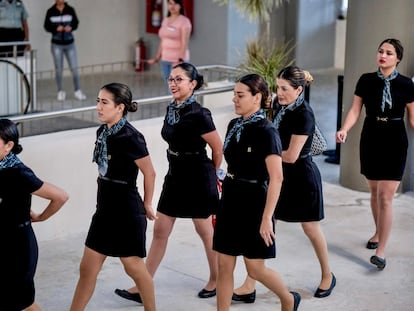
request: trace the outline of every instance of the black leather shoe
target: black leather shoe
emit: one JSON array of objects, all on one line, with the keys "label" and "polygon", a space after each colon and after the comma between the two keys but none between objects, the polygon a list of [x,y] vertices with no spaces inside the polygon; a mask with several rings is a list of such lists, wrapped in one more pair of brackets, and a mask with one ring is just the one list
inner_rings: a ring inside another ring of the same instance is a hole
[{"label": "black leather shoe", "polygon": [[385,268],[386,264],[386,259],[384,258],[379,257],[375,255],[370,258],[370,262],[375,265],[376,265],[378,269],[383,270]]},{"label": "black leather shoe", "polygon": [[366,245],[366,248],[369,249],[374,249],[378,248],[378,244],[380,243],[376,242],[368,241]]},{"label": "black leather shoe", "polygon": [[122,290],[117,288],[116,290],[115,288],[115,293],[121,297],[125,299],[134,301],[140,303],[142,303],[142,300],[139,293],[131,293],[126,290]]},{"label": "black leather shoe", "polygon": [[216,296],[216,289],[211,290],[207,290],[203,288],[198,294],[198,297],[201,298],[210,298]]},{"label": "black leather shoe", "polygon": [[294,301],[294,306],[293,311],[297,311],[298,309],[299,303],[300,305],[301,298],[300,294],[296,292],[289,292],[293,295]]},{"label": "black leather shoe", "polygon": [[255,290],[251,293],[239,295],[235,293],[233,293],[232,298],[233,301],[235,301],[247,303],[253,303],[255,302],[256,294],[256,290]]},{"label": "black leather shoe", "polygon": [[331,293],[336,284],[336,278],[332,272],[332,279],[331,284],[329,288],[330,289],[324,290],[320,288],[317,288],[316,292],[314,293],[314,297],[319,298],[321,298],[328,297]]}]

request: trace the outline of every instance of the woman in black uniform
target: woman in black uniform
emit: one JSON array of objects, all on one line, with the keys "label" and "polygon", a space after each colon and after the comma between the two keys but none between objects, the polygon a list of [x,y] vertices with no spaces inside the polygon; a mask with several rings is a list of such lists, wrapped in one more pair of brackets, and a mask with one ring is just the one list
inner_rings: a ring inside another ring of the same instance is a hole
[{"label": "woman in black uniform", "polygon": [[[310,151],[315,125],[315,118],[311,107],[304,99],[305,86],[311,83],[313,79],[311,75],[295,66],[290,66],[281,70],[277,76],[277,95],[274,106],[273,123],[279,131],[283,149],[282,155],[284,179],[280,196],[275,213],[275,218],[287,222],[300,222],[305,233],[311,242],[321,267],[321,280],[319,286],[314,293],[314,297],[321,298],[329,296],[336,284],[336,279],[330,268],[328,254],[327,242],[320,226],[320,222],[324,217],[322,186],[321,176],[318,168],[311,158]],[[232,300],[254,303],[255,293],[255,281],[247,278],[244,284],[236,290]]]},{"label": "woman in black uniform", "polygon": [[266,118],[263,108],[270,99],[270,94],[266,83],[262,77],[256,74],[249,74],[239,79],[235,85],[233,101],[235,105],[235,111],[240,117],[232,120],[229,124],[224,145],[224,153],[228,166],[228,171],[223,183],[221,204],[217,214],[213,245],[218,254],[219,275],[217,285],[218,292],[217,303],[217,310],[222,311],[229,310],[232,297],[234,278],[233,274],[237,256],[243,256],[249,276],[261,282],[280,298],[282,310],[297,310],[300,300],[300,295],[295,292],[290,293],[278,273],[266,267],[264,259],[275,257],[274,211],[278,200],[283,178],[282,165],[282,147],[277,130]]},{"label": "woman in black uniform", "polygon": [[[169,169],[165,177],[162,191],[158,205],[157,213],[158,217],[154,224],[153,238],[146,263],[150,274],[154,275],[165,253],[169,236],[173,228],[176,218],[191,218],[198,234],[203,242],[207,257],[210,270],[210,278],[206,285],[197,295],[201,298],[208,298],[216,295],[216,286],[217,268],[216,255],[212,248],[212,241],[213,231],[211,215],[215,213],[218,203],[218,195],[216,171],[222,162],[222,142],[213,122],[211,112],[197,102],[193,93],[204,84],[203,78],[192,64],[186,63],[180,63],[173,68],[168,81],[173,100],[168,107],[161,134],[164,139],[168,144],[167,157],[169,163]],[[115,289],[116,293],[123,298],[140,302],[141,298],[135,286],[127,290],[123,289]],[[207,156],[206,145],[211,148],[212,160]]]},{"label": "woman in black uniform", "polygon": [[[31,223],[44,221],[56,213],[68,199],[66,192],[49,183],[44,182],[37,177],[30,168],[23,164],[17,155],[22,151],[22,147],[19,143],[19,133],[16,125],[10,119],[0,119],[0,209],[3,221],[0,227],[0,243],[2,250],[0,258],[0,273],[3,284],[0,297],[0,310],[15,311],[27,310],[34,311],[41,311],[40,307],[35,302],[35,290],[34,279],[38,258],[38,245]],[[32,194],[50,201],[42,213],[36,213],[31,210],[31,200]]]},{"label": "woman in black uniform", "polygon": [[[147,270],[143,259],[146,255],[146,238],[147,218],[151,220],[156,218],[152,206],[155,177],[155,172],[146,145],[143,135],[132,126],[125,118],[128,111],[133,112],[137,110],[137,103],[132,101],[132,95],[130,90],[126,85],[118,83],[112,83],[104,86],[100,89],[97,100],[98,119],[103,123],[97,131],[93,161],[97,163],[99,173],[96,211],[93,216],[85,244],[84,254],[80,264],[80,275],[70,310],[75,311],[84,310],[92,295],[95,287],[97,277],[107,256],[119,257],[127,274],[133,279],[141,292],[145,310],[155,310],[155,300],[153,280]],[[142,199],[138,192],[136,184],[137,176],[139,171],[143,173],[144,195]]]},{"label": "woman in black uniform", "polygon": [[359,118],[364,105],[366,113],[360,141],[360,151],[361,173],[367,180],[371,195],[371,208],[375,225],[375,233],[368,241],[366,247],[370,249],[376,249],[375,255],[370,258],[371,263],[382,269],[386,266],[385,253],[386,245],[390,235],[392,223],[392,201],[402,178],[406,163],[408,142],[404,119],[405,110],[407,110],[409,124],[414,129],[414,85],[411,79],[398,73],[397,67],[403,56],[403,47],[398,39],[390,38],[381,42],[377,51],[377,59],[378,71],[363,74],[358,81],[356,87],[352,105],[346,117],[342,127],[336,134],[336,141],[342,143],[346,141],[348,131],[352,128]]}]

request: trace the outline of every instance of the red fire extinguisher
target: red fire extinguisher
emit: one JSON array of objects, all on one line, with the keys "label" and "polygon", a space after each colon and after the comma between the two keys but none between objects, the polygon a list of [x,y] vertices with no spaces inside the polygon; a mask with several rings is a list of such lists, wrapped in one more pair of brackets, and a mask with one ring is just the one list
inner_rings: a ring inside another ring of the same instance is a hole
[{"label": "red fire extinguisher", "polygon": [[135,70],[138,72],[140,72],[144,70],[145,61],[146,55],[146,48],[144,42],[142,38],[141,38],[136,42],[135,55]]}]

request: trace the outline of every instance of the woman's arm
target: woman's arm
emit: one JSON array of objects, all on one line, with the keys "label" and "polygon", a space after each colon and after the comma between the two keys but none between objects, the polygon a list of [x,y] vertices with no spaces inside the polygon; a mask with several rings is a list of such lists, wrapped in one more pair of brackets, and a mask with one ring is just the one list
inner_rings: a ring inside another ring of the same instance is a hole
[{"label": "woman's arm", "polygon": [[308,135],[292,135],[290,140],[288,149],[282,152],[282,158],[283,162],[288,163],[295,163],[299,157],[301,151],[308,137]]},{"label": "woman's arm", "polygon": [[181,28],[180,49],[180,55],[179,53],[181,59],[186,60],[186,52],[188,48],[189,41],[191,32],[191,27],[186,27],[188,26]]},{"label": "woman's arm", "polygon": [[212,151],[212,159],[216,170],[220,168],[222,162],[223,154],[223,144],[221,139],[216,129],[213,131],[208,133],[201,136],[207,143],[208,144]]},{"label": "woman's arm", "polygon": [[63,190],[49,183],[44,182],[42,186],[37,190],[33,194],[42,198],[46,199],[50,201],[46,208],[40,213],[36,213],[31,210],[30,215],[31,213],[31,218],[32,222],[36,222],[45,221],[57,212],[69,198],[68,194]]},{"label": "woman's arm", "polygon": [[153,220],[157,218],[157,217],[153,209],[152,204],[153,197],[155,185],[155,179],[156,175],[150,156],[148,156],[135,160],[135,163],[142,173],[144,178],[144,194],[143,199],[147,217],[148,219]]},{"label": "woman's arm", "polygon": [[275,234],[273,230],[273,224],[272,220],[273,216],[280,193],[281,188],[283,179],[282,161],[282,157],[278,155],[274,154],[267,156],[265,160],[267,169],[269,176],[269,183],[267,193],[265,206],[262,218],[260,229],[260,234],[265,242],[267,246],[272,245],[275,238]]},{"label": "woman's arm", "polygon": [[352,105],[349,111],[341,128],[336,134],[336,142],[340,143],[344,143],[345,142],[347,137],[347,133],[355,124],[360,116],[363,104],[362,98],[356,95],[354,95],[354,97]]},{"label": "woman's arm", "polygon": [[414,130],[414,102],[410,102],[412,103],[407,104],[407,116],[408,122],[413,130]]}]

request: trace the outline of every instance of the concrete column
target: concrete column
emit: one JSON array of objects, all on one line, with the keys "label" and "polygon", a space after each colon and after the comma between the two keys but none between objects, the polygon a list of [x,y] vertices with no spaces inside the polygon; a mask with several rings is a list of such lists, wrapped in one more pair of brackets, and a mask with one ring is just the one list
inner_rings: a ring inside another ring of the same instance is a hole
[{"label": "concrete column", "polygon": [[[376,53],[378,46],[382,40],[391,37],[399,39],[404,47],[404,58],[397,68],[401,73],[410,77],[414,75],[414,39],[412,29],[414,18],[414,0],[396,0],[392,1],[386,0],[349,0],[347,20],[344,83],[343,110],[342,119],[344,119],[351,105],[356,82],[362,73],[377,71],[376,58]],[[360,134],[365,111],[359,121],[348,134],[347,142],[341,147],[340,184],[353,190],[368,191],[364,177],[360,174],[359,149]],[[410,129],[410,149],[406,172],[403,182],[402,189],[406,191],[414,189],[407,189],[406,185],[412,185],[413,171],[412,147],[414,140]]]}]

